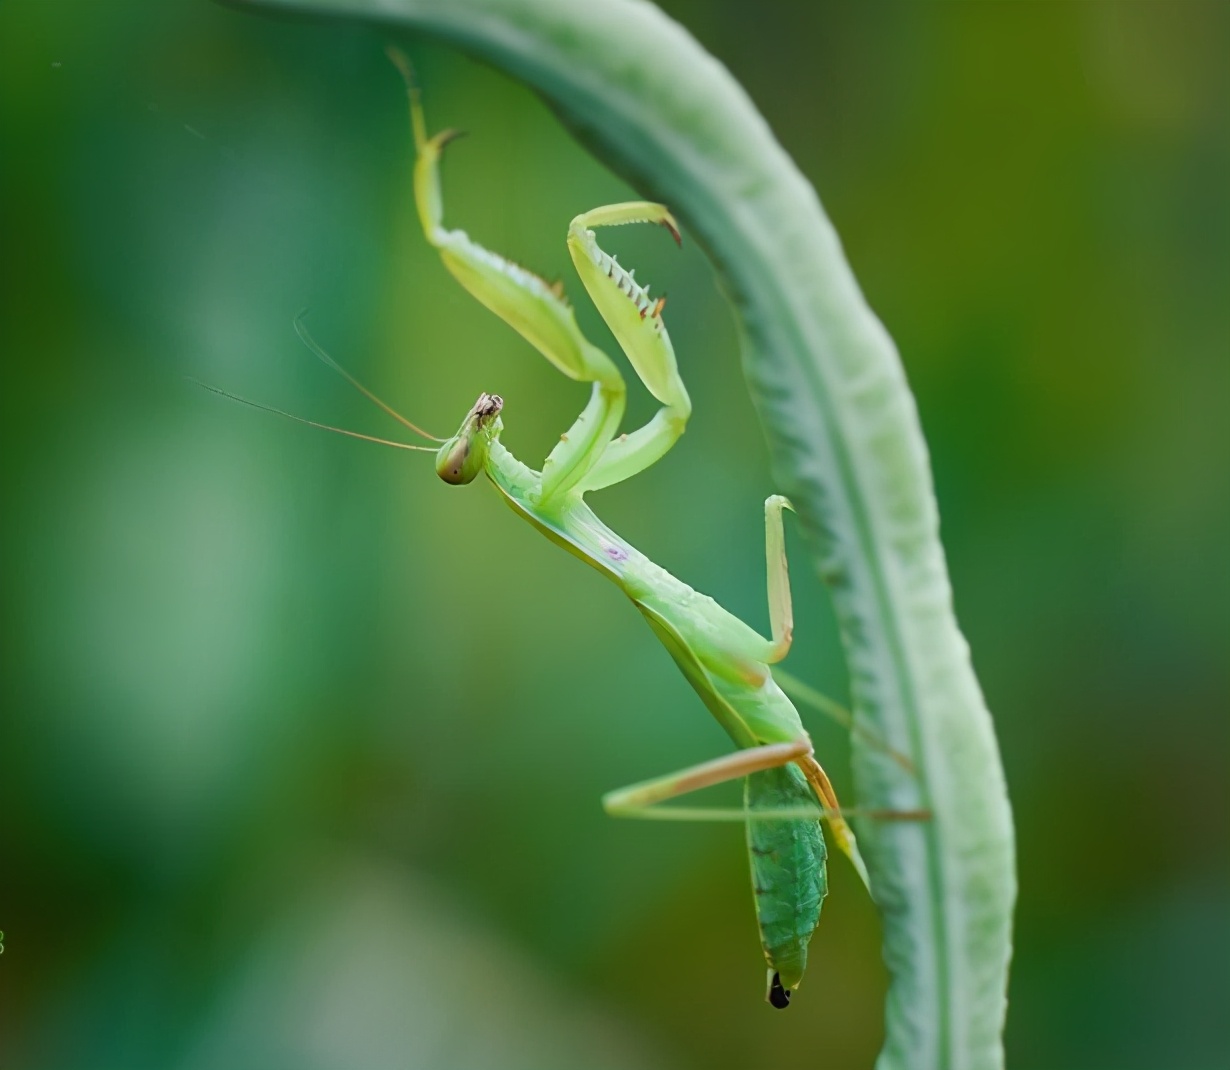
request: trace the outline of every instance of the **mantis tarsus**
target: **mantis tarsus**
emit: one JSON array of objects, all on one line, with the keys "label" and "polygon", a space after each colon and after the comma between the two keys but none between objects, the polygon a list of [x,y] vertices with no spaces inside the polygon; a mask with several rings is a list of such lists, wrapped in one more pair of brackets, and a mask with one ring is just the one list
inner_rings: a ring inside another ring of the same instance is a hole
[{"label": "mantis tarsus", "polygon": [[[437,448],[377,441],[436,453],[436,471],[446,483],[462,485],[485,473],[515,512],[556,543],[609,578],[632,600],[737,749],[727,756],[606,794],[602,805],[614,816],[745,821],[757,918],[768,967],[767,1000],[784,1009],[804,975],[808,946],[827,890],[826,851],[821,818],[866,885],[869,880],[854,837],[795,707],[769,670],[791,650],[793,621],[782,514],[791,504],[778,494],[765,501],[766,549],[771,638],[763,635],[644,556],[599,520],[584,500],[585,494],[629,479],[664,457],[683,432],[692,410],[662,315],[664,305],[596,243],[595,228],[640,223],[663,225],[679,243],[680,230],[666,207],[645,201],[608,205],[577,216],[568,227],[567,246],[581,282],[641,381],[662,407],[642,428],[620,435],[627,385],[612,359],[585,338],[561,289],[444,226],[438,162],[453,130],[429,137],[416,89],[405,57],[390,50],[407,83],[415,148],[414,195],[424,233],[458,281],[569,378],[593,384],[589,402],[537,471],[518,460],[501,444],[503,399],[484,392],[453,435]],[[732,810],[656,808],[660,803],[709,786],[744,779],[744,807]],[[300,336],[316,353],[411,431],[431,439],[339,368],[296,321]]]}]

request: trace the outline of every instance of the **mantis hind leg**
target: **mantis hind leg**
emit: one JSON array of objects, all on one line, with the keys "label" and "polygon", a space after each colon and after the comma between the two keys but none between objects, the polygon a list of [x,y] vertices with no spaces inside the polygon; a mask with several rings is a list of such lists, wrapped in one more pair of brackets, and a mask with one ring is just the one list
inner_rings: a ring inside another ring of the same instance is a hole
[{"label": "mantis hind leg", "polygon": [[[864,885],[870,891],[869,876],[854,835],[844,817],[857,812],[882,820],[927,821],[932,817],[928,810],[902,811],[887,810],[857,811],[843,810],[828,775],[815,758],[809,738],[803,737],[791,742],[766,744],[740,750],[728,755],[607,793],[602,800],[604,808],[612,816],[646,819],[692,821],[806,820],[825,819],[839,849],[846,854]],[[747,809],[664,807],[660,804],[690,793],[766,770],[782,767],[791,763],[800,767],[819,804],[774,809],[758,808],[754,812]]]},{"label": "mantis hind leg", "polygon": [[822,804],[824,815],[837,846],[846,854],[865,886],[870,891],[870,881],[867,869],[859,851],[854,834],[844,818],[836,793],[827,774],[811,752],[798,760],[806,778]]},{"label": "mantis hind leg", "polygon": [[[767,744],[748,748],[662,776],[607,793],[602,800],[604,809],[613,816],[671,820],[747,820],[747,810],[727,810],[711,808],[658,808],[661,803],[702,789],[745,777],[753,773],[799,761],[811,753],[811,741],[805,737],[792,742]],[[788,813],[757,816],[781,816],[816,819],[821,813],[812,806]]]},{"label": "mantis hind leg", "polygon": [[585,338],[559,284],[551,285],[541,277],[474,242],[464,231],[445,228],[439,168],[444,147],[458,135],[450,129],[429,137],[418,92],[407,59],[392,48],[388,54],[402,74],[407,88],[416,153],[413,184],[417,210],[426,239],[438,250],[447,269],[469,293],[508,324],[564,374],[574,380],[594,383],[590,402],[545,461],[540,498],[546,499],[570,490],[598,461],[619,427],[626,403],[626,383],[612,359]]}]

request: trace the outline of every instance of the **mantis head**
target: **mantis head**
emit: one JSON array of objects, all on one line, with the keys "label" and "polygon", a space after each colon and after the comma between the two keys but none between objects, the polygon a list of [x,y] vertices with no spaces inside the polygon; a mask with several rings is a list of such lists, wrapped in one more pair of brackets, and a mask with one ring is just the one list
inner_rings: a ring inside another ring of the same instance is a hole
[{"label": "mantis head", "polygon": [[453,485],[469,484],[484,469],[491,443],[497,438],[502,428],[499,415],[504,403],[500,396],[482,393],[465,418],[457,433],[440,447],[436,455],[436,470],[441,479]]}]

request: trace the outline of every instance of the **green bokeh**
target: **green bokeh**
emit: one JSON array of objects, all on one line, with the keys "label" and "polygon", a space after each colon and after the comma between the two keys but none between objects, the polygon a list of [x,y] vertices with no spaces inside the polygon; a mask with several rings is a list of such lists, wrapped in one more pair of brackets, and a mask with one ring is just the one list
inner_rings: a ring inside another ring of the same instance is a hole
[{"label": "green bokeh", "polygon": [[[541,457],[586,398],[452,283],[419,234],[409,197],[410,147],[402,94],[375,31],[261,18],[200,2],[12,0],[0,6],[0,346],[3,356],[3,721],[0,727],[0,1064],[25,1067],[696,1068],[867,1067],[877,1047],[883,979],[873,910],[840,864],[797,1005],[785,1016],[766,1009],[740,830],[609,822],[596,804],[603,790],[722,752],[724,739],[640,619],[609,585],[521,525],[482,483],[462,492],[439,483],[425,459],[326,436],[219,401],[184,382],[190,375],[302,414],[385,435],[398,430],[304,351],[289,324],[305,304],[321,342],[415,420],[448,433],[482,389],[506,396],[506,443],[529,461]],[[1019,832],[1021,893],[1007,1049],[1017,1070],[1204,1070],[1230,1058],[1229,432],[1230,370],[1230,8],[1220,4],[932,5],[691,3],[666,4],[736,73],[823,196],[868,295],[899,343],[929,437],[960,616],[1000,733]],[[667,317],[697,411],[687,436],[661,466],[594,499],[605,518],[668,568],[765,627],[761,499],[774,489],[740,377],[732,319],[696,247],[621,231],[612,243],[670,301]],[[448,51],[412,42],[433,126],[469,129],[446,165],[447,217],[490,246],[574,286],[562,238],[572,214],[631,193],[573,145],[530,93]],[[839,696],[845,681],[822,587],[796,566],[799,628],[792,670]],[[812,719],[818,746],[843,783],[841,733]]]}]

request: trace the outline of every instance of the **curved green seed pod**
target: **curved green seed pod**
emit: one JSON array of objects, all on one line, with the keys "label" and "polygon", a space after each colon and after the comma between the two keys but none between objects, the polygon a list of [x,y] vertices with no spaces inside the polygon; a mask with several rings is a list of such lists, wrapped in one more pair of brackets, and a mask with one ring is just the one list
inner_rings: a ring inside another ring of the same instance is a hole
[{"label": "curved green seed pod", "polygon": [[742,89],[681,27],[641,0],[231,0],[266,7],[376,20],[431,34],[481,57],[534,87],[598,154],[649,197],[669,205],[712,254],[741,319],[747,380],[767,435],[778,486],[795,504],[818,570],[830,587],[850,670],[856,721],[909,759],[913,775],[854,735],[854,765],[861,806],[931,810],[931,823],[863,825],[859,830],[884,926],[884,953],[891,975],[880,1070],[994,1070],[1000,1066],[1015,879],[1011,816],[993,729],[954,616],[926,450],[911,394],[891,340],[862,297],[814,191],[775,140]]}]

